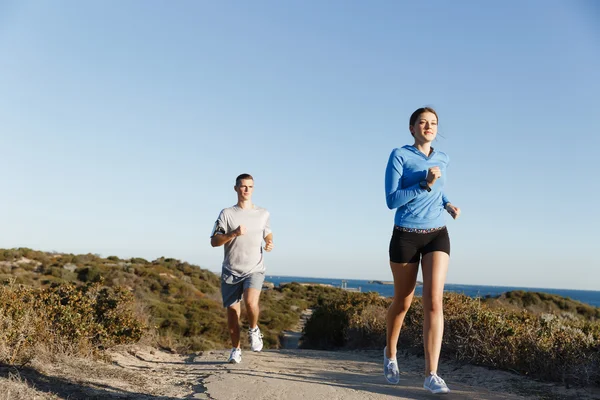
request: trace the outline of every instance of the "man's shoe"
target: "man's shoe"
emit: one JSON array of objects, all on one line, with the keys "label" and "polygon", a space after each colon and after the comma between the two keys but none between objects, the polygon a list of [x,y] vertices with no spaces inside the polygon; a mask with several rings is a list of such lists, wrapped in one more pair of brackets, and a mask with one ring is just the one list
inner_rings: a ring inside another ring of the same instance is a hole
[{"label": "man's shoe", "polygon": [[262,350],[263,346],[263,342],[262,338],[263,336],[258,327],[256,327],[256,328],[248,330],[248,335],[252,351],[256,352],[260,352]]},{"label": "man's shoe", "polygon": [[231,351],[228,361],[230,363],[232,363],[237,364],[241,362],[241,349],[237,348],[233,348]]}]

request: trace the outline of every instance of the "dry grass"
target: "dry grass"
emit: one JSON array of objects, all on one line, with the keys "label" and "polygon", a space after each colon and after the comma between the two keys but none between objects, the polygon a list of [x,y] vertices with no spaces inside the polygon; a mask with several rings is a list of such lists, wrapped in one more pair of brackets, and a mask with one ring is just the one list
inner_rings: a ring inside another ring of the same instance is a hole
[{"label": "dry grass", "polygon": [[120,382],[127,382],[140,378],[128,372],[97,361],[101,359],[108,359],[102,349],[120,343],[137,342],[143,330],[143,325],[134,315],[142,316],[141,311],[135,307],[132,297],[124,292],[101,289],[98,284],[77,287],[68,284],[39,289],[13,284],[0,288],[0,400],[31,399],[50,399],[67,398],[72,394],[77,398],[85,398],[86,393],[110,393],[94,388],[93,384],[77,384],[92,379],[111,379]]},{"label": "dry grass", "polygon": [[0,377],[0,400],[50,400],[61,399],[54,394],[40,392],[29,386],[26,381],[22,379],[18,373],[9,373],[7,378]]},{"label": "dry grass", "polygon": [[99,354],[100,350],[116,344],[137,342],[143,334],[144,326],[133,314],[133,298],[125,292],[103,290],[96,284],[77,287],[67,284],[41,289],[37,289],[16,285],[0,287],[0,362],[8,365],[25,366],[37,355],[44,354],[54,355],[61,354],[70,354],[84,356]]},{"label": "dry grass", "polygon": [[[549,381],[560,382],[568,386],[600,386],[600,322],[581,318],[564,318],[551,314],[535,314],[525,310],[519,311],[488,307],[480,301],[460,294],[448,293],[444,295],[445,326],[442,350],[442,356],[466,363],[511,371]],[[367,294],[345,292],[318,305],[305,327],[303,346],[315,348],[344,348],[348,349],[381,348],[385,345],[386,325],[386,311],[391,299],[383,299]],[[421,298],[415,298],[404,322],[400,337],[399,348],[412,349],[419,354],[423,353],[422,329],[423,313]]]},{"label": "dry grass", "polygon": [[[180,260],[162,257],[152,261],[137,258],[123,259],[113,256],[104,258],[91,254],[63,254],[42,252],[24,248],[12,249],[0,249],[0,284],[10,282],[37,288],[46,288],[56,283],[78,285],[102,282],[104,288],[114,290],[124,289],[136,298],[136,308],[132,315],[150,329],[157,331],[153,339],[155,345],[183,353],[229,347],[230,340],[226,320],[226,313],[221,303],[220,292],[220,279],[217,274]],[[312,306],[317,296],[332,288],[305,287],[294,283],[282,288],[264,291],[261,297],[261,315],[259,324],[264,335],[265,348],[279,348],[279,332],[292,328],[298,323],[302,310]],[[246,314],[242,313],[242,324],[247,324]],[[68,324],[70,315],[65,320]]]},{"label": "dry grass", "polygon": [[[57,399],[61,398],[70,399],[103,398],[135,398],[148,399],[154,390],[162,390],[161,386],[166,379],[155,382],[157,377],[135,367],[125,368],[112,362],[107,362],[92,358],[53,353],[37,354],[27,367],[0,366],[0,400],[27,399]],[[120,353],[130,353],[129,357],[135,353],[131,350],[127,351],[127,345],[119,348]],[[172,390],[168,386],[165,390]]]}]

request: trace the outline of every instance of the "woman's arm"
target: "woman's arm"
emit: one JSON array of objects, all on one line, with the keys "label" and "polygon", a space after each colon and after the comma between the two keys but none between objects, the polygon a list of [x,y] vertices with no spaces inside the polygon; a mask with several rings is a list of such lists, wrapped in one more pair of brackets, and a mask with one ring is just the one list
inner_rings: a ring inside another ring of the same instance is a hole
[{"label": "woman's arm", "polygon": [[393,209],[398,208],[406,204],[415,198],[425,190],[418,183],[412,186],[404,189],[400,188],[400,181],[403,171],[403,162],[397,150],[393,150],[391,154],[386,168],[385,179],[386,202],[389,209]]}]

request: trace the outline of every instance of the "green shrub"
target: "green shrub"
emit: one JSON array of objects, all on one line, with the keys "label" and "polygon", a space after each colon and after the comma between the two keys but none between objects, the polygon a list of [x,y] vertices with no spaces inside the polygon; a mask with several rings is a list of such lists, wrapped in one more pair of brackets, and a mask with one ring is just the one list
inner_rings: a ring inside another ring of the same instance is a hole
[{"label": "green shrub", "polygon": [[516,371],[542,379],[579,384],[600,384],[600,323],[578,319],[564,319],[552,314],[534,314],[525,310],[519,311],[488,308],[475,299],[457,295],[446,295],[445,300],[445,330],[443,350],[446,355],[475,364]]},{"label": "green shrub", "polygon": [[37,289],[23,286],[8,286],[0,287],[0,361],[8,364],[25,363],[33,357],[38,346],[42,346],[52,352],[84,353],[97,351],[117,344],[132,343],[139,340],[146,328],[142,322],[135,317],[133,311],[134,299],[130,293],[120,289],[101,288],[99,283],[82,286],[77,286],[70,284],[63,284],[41,289]]},{"label": "green shrub", "polygon": [[[580,385],[600,385],[600,324],[597,320],[567,319],[551,314],[537,314],[524,310],[519,311],[488,307],[482,301],[459,294],[447,293],[444,297],[445,324],[442,351],[442,356],[474,364],[514,371],[541,379]],[[385,316],[390,300],[378,298],[370,294],[350,293],[338,293],[335,298],[319,302],[304,330],[303,346],[313,348],[355,348],[382,347],[385,342]],[[421,298],[416,297],[405,318],[399,341],[399,347],[423,353],[422,329],[423,311]],[[529,305],[542,301],[540,295],[527,295],[523,293],[516,295]]]},{"label": "green shrub", "polygon": [[[229,335],[227,329],[225,309],[221,305],[219,275],[194,265],[172,258],[162,257],[150,262],[138,256],[123,260],[114,255],[105,259],[93,254],[81,254],[47,253],[24,248],[14,249],[0,249],[0,256],[4,261],[15,262],[25,257],[32,262],[19,264],[21,268],[14,268],[9,264],[1,266],[0,277],[3,283],[14,282],[29,285],[38,289],[66,283],[76,285],[97,283],[102,288],[118,291],[123,286],[148,313],[148,322],[159,344],[181,351],[204,349],[209,345],[213,348],[229,347]],[[326,299],[335,295],[336,289],[317,286],[306,286],[293,283],[280,288],[264,291],[260,300],[261,314],[259,322],[264,335],[266,348],[277,348],[279,344],[278,338],[282,330],[290,329],[296,325],[303,310],[313,306],[319,297]],[[74,263],[78,268],[73,272],[62,268],[68,263]],[[247,327],[247,315],[242,307],[242,326]],[[65,321],[78,321],[76,315],[65,314]],[[97,335],[100,341],[104,334],[100,331]],[[68,328],[64,335],[73,334]]]},{"label": "green shrub", "polygon": [[76,271],[78,279],[82,282],[100,282],[102,279],[102,274],[100,270],[96,267],[86,267],[82,268],[78,268]]},{"label": "green shrub", "polygon": [[361,334],[356,322],[361,318],[362,313],[366,310],[372,310],[374,306],[385,308],[386,300],[382,298],[376,293],[358,293],[341,291],[332,295],[319,297],[311,318],[307,322],[304,328],[303,347],[320,349],[339,348],[347,346],[348,328],[352,326],[353,345],[362,347],[363,342],[357,341],[356,336]]},{"label": "green shrub", "polygon": [[600,307],[594,307],[590,305],[561,296],[553,294],[534,292],[519,291],[510,291],[498,296],[487,296],[481,300],[491,307],[495,307],[512,309],[518,311],[524,308],[536,314],[543,313],[551,313],[565,317],[581,318],[587,320],[600,320]]}]

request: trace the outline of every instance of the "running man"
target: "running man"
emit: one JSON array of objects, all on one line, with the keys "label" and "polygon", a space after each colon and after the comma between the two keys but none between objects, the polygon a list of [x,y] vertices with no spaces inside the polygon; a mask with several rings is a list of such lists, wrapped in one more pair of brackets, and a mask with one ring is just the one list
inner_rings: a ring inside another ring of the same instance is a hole
[{"label": "running man", "polygon": [[258,326],[259,312],[259,299],[265,276],[262,241],[266,242],[263,250],[269,252],[274,248],[273,235],[270,228],[270,213],[265,209],[252,204],[252,195],[254,187],[254,181],[252,176],[248,174],[242,174],[237,177],[234,189],[237,194],[237,204],[233,206],[222,210],[215,224],[211,237],[211,246],[216,247],[224,245],[224,260],[222,266],[221,288],[223,304],[227,309],[228,329],[231,337],[232,347],[228,362],[233,363],[241,363],[240,331],[241,299],[245,302],[249,323],[248,337],[252,351],[260,352],[263,347],[262,335]]}]

